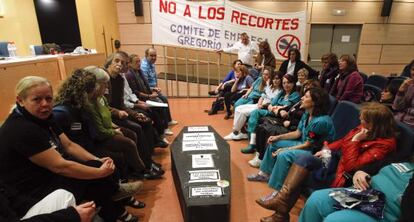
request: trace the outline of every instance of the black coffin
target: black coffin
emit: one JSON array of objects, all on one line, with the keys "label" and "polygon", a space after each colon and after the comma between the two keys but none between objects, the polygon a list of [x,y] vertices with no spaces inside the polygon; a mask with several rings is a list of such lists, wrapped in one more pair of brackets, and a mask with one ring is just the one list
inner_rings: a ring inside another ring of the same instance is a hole
[{"label": "black coffin", "polygon": [[[188,184],[190,174],[187,172],[193,170],[216,169],[220,171],[221,180],[225,180],[229,181],[231,186],[230,155],[229,144],[209,125],[209,131],[214,133],[218,150],[196,151],[189,151],[183,152],[182,147],[183,133],[188,133],[188,127],[184,127],[171,145],[171,155],[172,173],[183,216],[185,222],[228,222],[230,218],[230,201],[231,199],[230,186],[222,188],[224,195],[220,197],[189,197],[189,189],[193,186],[204,186],[209,185],[216,186],[217,182],[195,183]],[[214,168],[204,168],[192,169],[192,154],[212,154],[215,166]]]}]

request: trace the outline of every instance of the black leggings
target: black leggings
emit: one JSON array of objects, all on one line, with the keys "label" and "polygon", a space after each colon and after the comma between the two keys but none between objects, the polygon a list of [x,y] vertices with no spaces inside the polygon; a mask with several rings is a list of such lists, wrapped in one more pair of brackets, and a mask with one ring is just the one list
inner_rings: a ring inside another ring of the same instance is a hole
[{"label": "black leggings", "polygon": [[231,108],[231,105],[243,96],[246,92],[245,90],[242,92],[226,92],[224,95],[224,101],[227,114],[229,117],[232,113]]}]

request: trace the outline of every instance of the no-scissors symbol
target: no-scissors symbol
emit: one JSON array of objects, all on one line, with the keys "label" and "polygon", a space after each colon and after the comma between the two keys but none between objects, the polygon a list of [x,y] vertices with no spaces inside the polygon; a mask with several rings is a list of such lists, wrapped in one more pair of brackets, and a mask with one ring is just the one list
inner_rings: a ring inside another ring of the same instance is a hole
[{"label": "no-scissors symbol", "polygon": [[282,57],[287,58],[288,58],[288,50],[291,48],[297,48],[299,51],[301,47],[301,43],[298,37],[295,36],[290,34],[288,34],[281,36],[276,42],[276,48],[278,52]]}]

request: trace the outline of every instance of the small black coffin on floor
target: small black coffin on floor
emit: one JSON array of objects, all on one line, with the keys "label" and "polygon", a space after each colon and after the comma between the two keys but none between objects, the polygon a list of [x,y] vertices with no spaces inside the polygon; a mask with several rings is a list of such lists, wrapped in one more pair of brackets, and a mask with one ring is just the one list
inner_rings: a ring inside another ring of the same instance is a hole
[{"label": "small black coffin on floor", "polygon": [[[230,213],[230,186],[222,188],[223,196],[212,196],[190,197],[190,190],[192,187],[209,186],[217,186],[217,182],[189,183],[190,177],[189,171],[196,170],[219,170],[221,180],[225,180],[231,183],[230,166],[230,152],[228,143],[210,126],[208,126],[209,132],[213,132],[218,149],[219,150],[191,151],[182,152],[183,133],[198,133],[196,132],[188,132],[188,127],[184,127],[183,129],[171,145],[171,160],[173,177],[181,207],[182,212],[185,222],[228,222]],[[192,169],[192,154],[212,154],[213,159],[215,164],[214,168],[202,168]]]}]

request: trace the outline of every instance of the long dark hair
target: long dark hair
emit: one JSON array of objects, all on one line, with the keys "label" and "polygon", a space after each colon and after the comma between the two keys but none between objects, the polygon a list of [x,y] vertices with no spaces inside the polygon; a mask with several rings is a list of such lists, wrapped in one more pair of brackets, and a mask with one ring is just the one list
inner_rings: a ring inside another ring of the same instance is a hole
[{"label": "long dark hair", "polygon": [[309,92],[311,97],[314,104],[314,106],[312,114],[314,116],[318,116],[327,115],[329,108],[330,104],[329,100],[329,96],[327,92],[323,89],[319,87],[313,87],[315,88],[310,88],[305,92]]},{"label": "long dark hair", "polygon": [[301,55],[300,51],[296,48],[291,48],[288,50],[288,54],[290,57],[291,52],[294,51],[296,55],[295,60],[296,61],[300,61],[301,59]]}]

